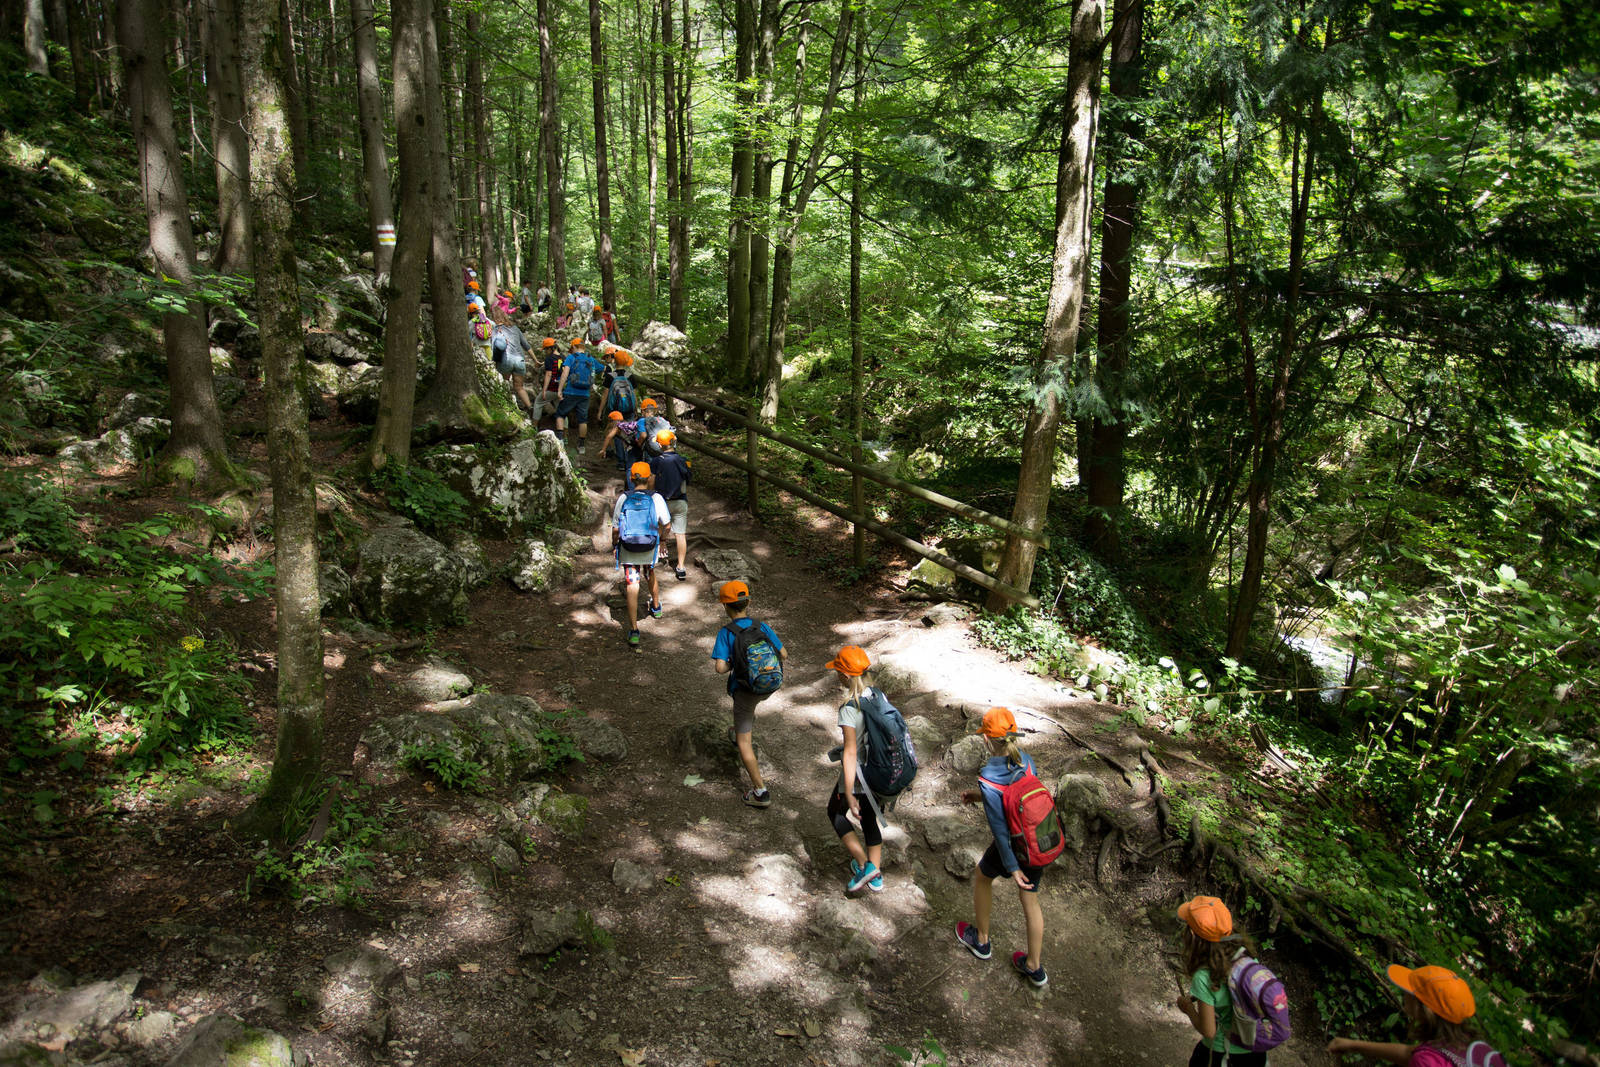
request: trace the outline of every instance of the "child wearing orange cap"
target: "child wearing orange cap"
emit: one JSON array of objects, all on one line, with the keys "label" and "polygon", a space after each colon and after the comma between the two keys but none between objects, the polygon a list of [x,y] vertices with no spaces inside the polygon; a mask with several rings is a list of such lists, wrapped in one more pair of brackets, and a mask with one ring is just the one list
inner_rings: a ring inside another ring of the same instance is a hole
[{"label": "child wearing orange cap", "polygon": [[1233,1017],[1232,1000],[1227,983],[1233,957],[1238,950],[1250,951],[1242,935],[1234,935],[1230,911],[1219,898],[1199,895],[1179,906],[1178,916],[1185,924],[1183,943],[1184,971],[1189,984],[1174,1003],[1184,1013],[1200,1036],[1188,1062],[1193,1067],[1227,1064],[1231,1067],[1266,1067],[1266,1052],[1253,1052],[1231,1040]]},{"label": "child wearing orange cap", "polygon": [[984,714],[979,731],[989,745],[990,758],[979,771],[980,789],[963,791],[961,801],[970,804],[982,801],[993,840],[978,862],[974,876],[974,923],[959,922],[956,927],[957,940],[979,959],[989,959],[992,952],[989,929],[994,880],[1004,873],[1016,883],[1024,916],[1027,948],[1013,953],[1012,964],[1036,989],[1046,986],[1049,977],[1042,965],[1043,916],[1037,893],[1044,869],[1023,864],[1014,853],[1002,803],[1003,789],[1026,773],[1038,774],[1031,759],[1015,744],[1019,735],[1013,713],[1005,707],[992,707]]},{"label": "child wearing orange cap", "polygon": [[781,667],[787,656],[782,643],[769,625],[749,618],[749,589],[745,581],[724,582],[717,594],[730,620],[717,634],[711,656],[715,672],[728,675],[727,690],[733,702],[735,743],[742,763],[753,786],[743,794],[744,804],[759,808],[769,807],[773,800],[761,774],[753,745],[753,730],[756,707],[772,693],[757,691],[756,682],[748,676],[750,663],[759,655],[770,662],[767,651],[776,656],[781,684]]},{"label": "child wearing orange cap", "polygon": [[687,492],[692,473],[689,461],[675,450],[676,434],[672,429],[661,429],[656,432],[654,443],[660,453],[646,459],[655,475],[658,490],[666,501],[672,517],[671,530],[676,548],[675,577],[680,581],[687,580],[688,514],[689,507]]},{"label": "child wearing orange cap", "polygon": [[634,484],[619,496],[614,507],[612,533],[617,565],[623,583],[628,625],[627,643],[636,651],[640,648],[638,592],[642,583],[648,582],[650,599],[647,610],[654,619],[662,614],[656,570],[662,538],[671,523],[665,500],[655,491],[649,466],[641,462],[633,465]]},{"label": "child wearing orange cap", "polygon": [[886,699],[881,692],[871,685],[869,657],[860,647],[846,646],[824,667],[836,672],[849,699],[839,708],[838,721],[842,734],[842,745],[829,758],[842,760],[842,770],[827,805],[827,813],[843,846],[851,858],[847,892],[855,893],[864,886],[875,892],[882,891],[882,830],[877,817],[881,807],[872,795],[861,774],[862,756],[861,747],[866,737],[865,718],[862,702]]},{"label": "child wearing orange cap", "polygon": [[1468,984],[1450,969],[1432,965],[1413,969],[1393,964],[1386,970],[1390,980],[1403,989],[1402,1012],[1408,1021],[1413,1041],[1408,1043],[1382,1043],[1335,1037],[1326,1047],[1330,1054],[1353,1053],[1411,1067],[1506,1067],[1506,1060],[1485,1042],[1476,1039],[1469,1022],[1475,1011],[1475,999]]}]

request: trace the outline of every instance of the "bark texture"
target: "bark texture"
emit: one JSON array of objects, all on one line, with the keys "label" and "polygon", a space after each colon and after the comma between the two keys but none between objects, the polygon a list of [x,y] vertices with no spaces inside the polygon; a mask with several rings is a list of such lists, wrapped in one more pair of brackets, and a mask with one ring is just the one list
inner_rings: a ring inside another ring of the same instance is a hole
[{"label": "bark texture", "polygon": [[589,26],[596,170],[596,183],[598,202],[598,261],[601,277],[601,305],[614,312],[618,309],[613,254],[610,189],[610,171],[607,152],[608,102],[600,0],[589,0]]},{"label": "bark texture", "polygon": [[552,0],[537,0],[541,87],[540,106],[540,126],[548,211],[547,248],[548,272],[552,283],[553,299],[562,303],[566,302],[567,282],[565,251],[565,221],[561,142],[557,103],[557,86],[553,37],[554,30]]},{"label": "bark texture", "polygon": [[244,125],[244,104],[239,70],[238,19],[236,0],[205,0],[201,19],[206,65],[206,81],[212,116],[214,168],[218,207],[218,245],[212,260],[212,268],[220,273],[247,273],[250,269],[249,213],[244,202],[249,170],[248,141]]},{"label": "bark texture", "polygon": [[725,356],[726,375],[731,382],[742,383],[749,377],[750,258],[751,248],[749,215],[754,163],[750,126],[755,94],[750,83],[754,72],[755,0],[733,0],[735,7],[736,91],[737,123],[732,149],[730,211],[727,262],[727,283],[728,326]]},{"label": "bark texture", "polygon": [[378,52],[372,0],[349,0],[355,56],[358,105],[364,170],[368,192],[369,215],[372,232],[375,277],[380,290],[390,276],[397,249],[396,245],[387,243],[381,238],[385,232],[393,237],[395,224],[383,124],[383,98],[379,75]]}]

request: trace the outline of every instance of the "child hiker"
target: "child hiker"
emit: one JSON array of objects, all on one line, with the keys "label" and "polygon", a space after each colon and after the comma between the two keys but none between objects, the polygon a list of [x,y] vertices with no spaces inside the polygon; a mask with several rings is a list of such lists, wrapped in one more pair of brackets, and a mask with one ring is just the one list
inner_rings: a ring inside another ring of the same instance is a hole
[{"label": "child hiker", "polygon": [[741,760],[753,786],[743,794],[744,804],[765,809],[772,804],[771,794],[762,778],[753,745],[753,730],[756,707],[782,685],[782,665],[787,655],[781,642],[770,626],[749,618],[749,589],[744,581],[728,581],[721,586],[718,595],[731,621],[718,631],[712,653],[713,666],[717,673],[729,675],[727,689],[733,704],[735,742]]},{"label": "child hiker", "polygon": [[1178,916],[1185,924],[1182,949],[1187,989],[1178,996],[1174,1005],[1184,1013],[1200,1036],[1188,1062],[1191,1067],[1220,1067],[1225,1063],[1232,1067],[1266,1067],[1267,1053],[1252,1052],[1231,1040],[1234,1013],[1228,980],[1234,954],[1239,948],[1250,949],[1241,935],[1234,935],[1230,911],[1219,898],[1199,895],[1179,907]]},{"label": "child hiker", "polygon": [[1335,1037],[1326,1047],[1331,1054],[1352,1053],[1410,1067],[1505,1067],[1506,1060],[1485,1042],[1476,1039],[1470,1021],[1475,1012],[1475,999],[1468,984],[1451,970],[1438,966],[1425,966],[1412,970],[1395,964],[1387,968],[1388,978],[1403,989],[1402,1013],[1408,1023],[1411,1041],[1403,1043],[1382,1043]]},{"label": "child hiker", "polygon": [[619,496],[614,509],[612,535],[616,553],[616,561],[623,583],[628,625],[627,642],[636,651],[640,649],[639,614],[639,592],[641,584],[647,584],[649,591],[648,613],[655,619],[662,614],[656,570],[661,540],[670,525],[670,514],[662,497],[656,493],[648,464],[641,462],[633,465],[634,487]]},{"label": "child hiker", "polygon": [[1021,752],[1015,743],[1019,735],[1013,713],[1005,707],[991,707],[983,716],[979,732],[989,744],[990,758],[980,770],[980,789],[963,791],[961,801],[969,804],[981,801],[993,840],[978,862],[974,878],[974,923],[959,922],[956,927],[957,940],[978,959],[988,960],[992,952],[989,930],[994,880],[1004,874],[1016,883],[1024,917],[1027,949],[1013,952],[1012,964],[1036,989],[1046,986],[1049,977],[1042,965],[1043,916],[1037,893],[1043,869],[1024,865],[1016,858],[1001,801],[1002,789],[1027,773],[1037,774],[1031,758]]},{"label": "child hiker", "polygon": [[839,708],[838,721],[842,734],[842,745],[836,751],[842,764],[841,774],[829,799],[827,813],[844,848],[850,856],[851,877],[847,882],[847,892],[856,893],[864,886],[875,892],[882,891],[882,829],[880,823],[881,806],[866,785],[862,772],[861,748],[866,735],[863,701],[877,701],[883,694],[871,686],[869,657],[860,647],[846,646],[824,667],[835,672],[849,699]]}]

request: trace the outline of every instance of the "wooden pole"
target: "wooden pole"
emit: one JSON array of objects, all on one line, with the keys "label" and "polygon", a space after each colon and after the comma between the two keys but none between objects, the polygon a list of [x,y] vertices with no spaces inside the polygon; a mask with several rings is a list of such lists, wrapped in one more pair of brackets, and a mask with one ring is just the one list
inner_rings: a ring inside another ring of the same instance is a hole
[{"label": "wooden pole", "polygon": [[[746,443],[747,461],[743,467],[748,473],[748,490],[749,509],[752,516],[759,518],[758,501],[758,469],[758,440],[757,429],[753,423],[747,426],[747,439]],[[707,451],[708,456],[714,454]]]},{"label": "wooden pole", "polygon": [[[679,432],[677,442],[718,461],[747,472],[752,486],[760,478],[820,508],[868,530],[877,536],[931,561],[986,589],[1032,608],[1039,608],[1039,601],[1026,592],[1000,582],[988,575],[924,545],[863,515],[841,507],[794,483],[773,474],[759,471],[755,465],[694,440]],[[754,441],[753,431],[748,439]]]}]

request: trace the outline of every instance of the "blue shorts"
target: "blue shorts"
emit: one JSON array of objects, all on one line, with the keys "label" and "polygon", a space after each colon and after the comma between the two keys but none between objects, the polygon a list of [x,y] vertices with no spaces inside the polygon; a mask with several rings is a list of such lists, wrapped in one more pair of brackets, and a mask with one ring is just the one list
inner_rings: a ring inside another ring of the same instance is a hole
[{"label": "blue shorts", "polygon": [[581,394],[564,394],[561,398],[555,413],[557,418],[564,419],[576,414],[576,422],[580,425],[587,425],[590,397],[588,393]]}]

